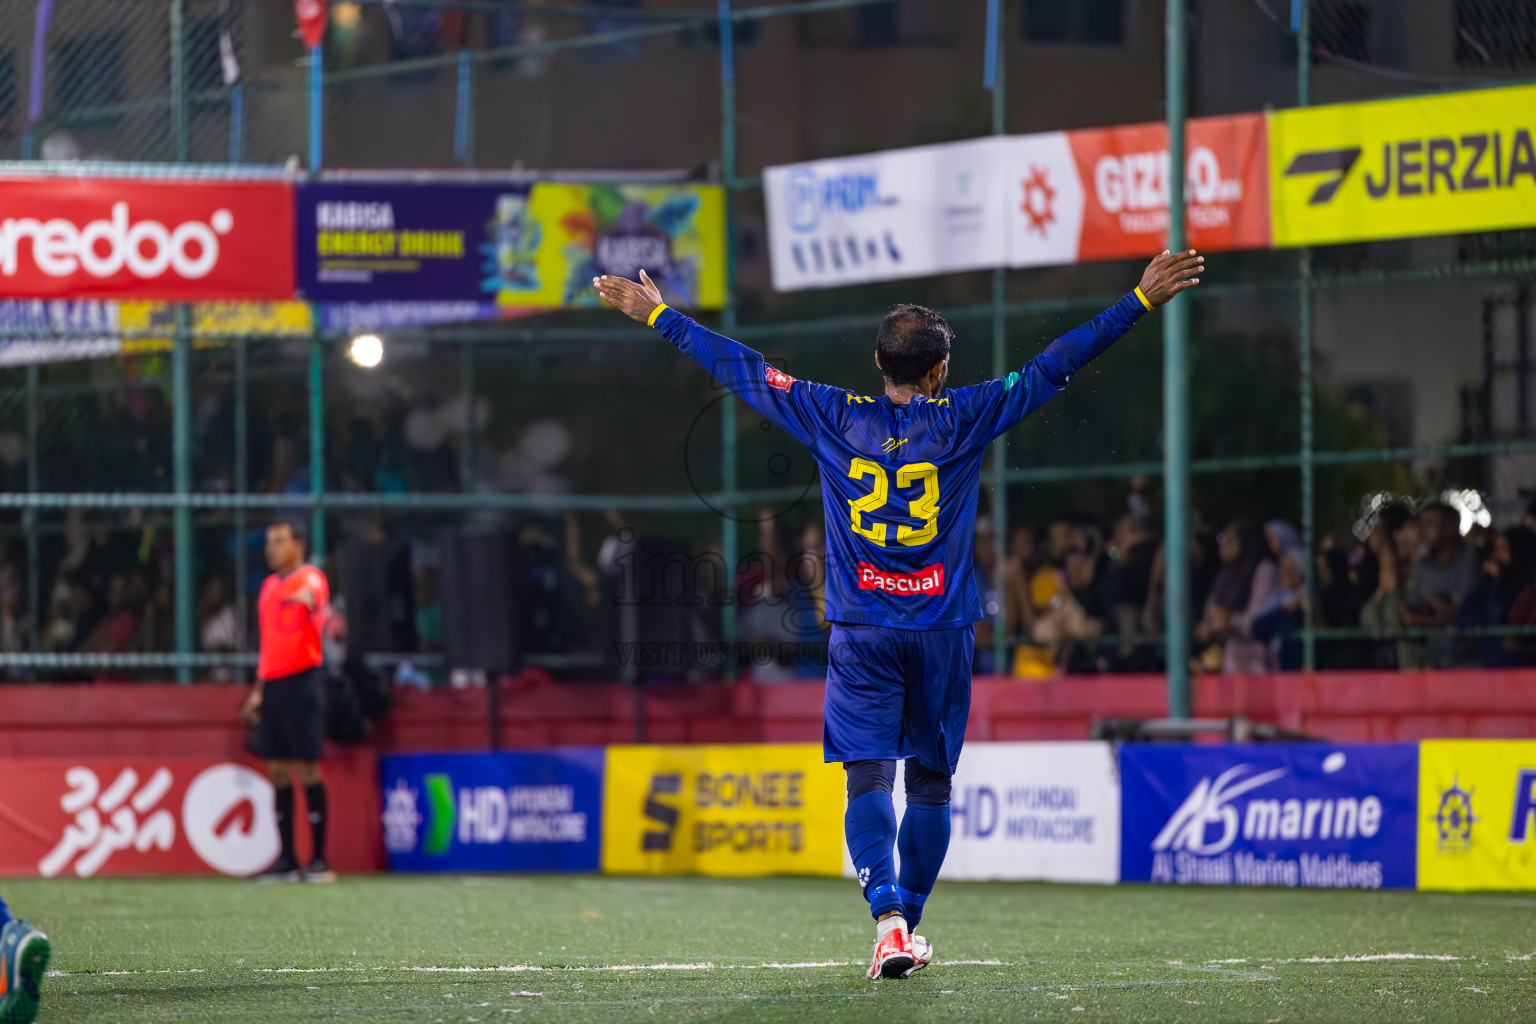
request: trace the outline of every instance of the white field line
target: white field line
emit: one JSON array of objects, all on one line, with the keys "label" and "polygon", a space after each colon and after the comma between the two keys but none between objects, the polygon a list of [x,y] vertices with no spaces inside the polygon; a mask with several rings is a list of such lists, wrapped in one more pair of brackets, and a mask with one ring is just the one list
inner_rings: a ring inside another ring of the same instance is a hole
[{"label": "white field line", "polygon": [[[404,973],[527,973],[693,971],[758,970],[791,970],[863,966],[861,961],[825,961],[767,962],[755,964],[716,963],[711,961],[638,964],[549,966],[530,964],[483,966],[408,966],[396,967],[252,968],[252,973],[301,974],[393,972]],[[1332,957],[1319,956],[1295,958],[1252,958],[1250,962],[1278,964],[1321,964],[1390,961],[1475,961],[1480,957],[1442,954],[1399,953],[1377,953]],[[119,970],[94,972],[47,971],[47,977],[121,976],[141,974],[204,973],[204,969]],[[1015,966],[1009,962],[996,959],[935,960],[935,966]],[[1204,961],[1212,965],[1249,964],[1250,958],[1231,958]],[[1506,963],[1536,960],[1534,952],[1522,955],[1505,955]]]}]

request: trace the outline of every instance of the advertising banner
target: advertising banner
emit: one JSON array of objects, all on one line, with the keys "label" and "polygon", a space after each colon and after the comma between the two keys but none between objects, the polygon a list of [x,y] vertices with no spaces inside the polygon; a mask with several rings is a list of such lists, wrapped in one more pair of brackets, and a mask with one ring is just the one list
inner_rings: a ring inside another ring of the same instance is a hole
[{"label": "advertising banner", "polygon": [[[1120,871],[1120,786],[1114,746],[1105,742],[986,742],[967,744],[953,780],[951,807],[951,840],[939,878],[961,880],[1043,880],[1084,883],[1115,883]],[[905,807],[904,774],[899,768],[893,794],[899,819]],[[845,858],[844,875],[853,877],[852,861]]]},{"label": "advertising banner", "polygon": [[595,871],[599,868],[604,751],[594,747],[531,752],[397,755],[381,758],[383,836],[390,870],[419,872],[442,871]]},{"label": "advertising banner", "polygon": [[724,193],[720,187],[708,185],[593,185],[539,182],[526,199],[512,194],[502,195],[497,209],[495,265],[499,282],[497,299],[503,305],[541,307],[596,307],[601,304],[590,284],[595,275],[609,274],[634,280],[644,268],[670,304],[685,309],[717,309],[723,306],[725,291]]},{"label": "advertising banner", "polygon": [[[1162,123],[1012,137],[1005,149],[1010,266],[1035,266],[1100,260],[1148,257],[1164,248],[1168,226],[1167,133]],[[1186,221],[1189,245],[1211,251],[1265,248],[1271,245],[1266,128],[1262,114],[1191,119],[1187,127]]]},{"label": "advertising banner", "polygon": [[607,748],[604,800],[603,871],[622,874],[696,874],[720,876],[756,876],[778,874],[838,876],[841,871],[845,780],[840,765],[824,763],[820,744],[729,746],[615,746]]},{"label": "advertising banner", "polygon": [[323,302],[437,300],[473,301],[496,291],[497,210],[504,195],[526,201],[527,185],[498,185],[338,182],[300,183],[295,190],[298,297]]},{"label": "advertising banner", "polygon": [[1000,155],[1004,140],[988,138],[769,168],[764,171],[764,191],[774,288],[783,291],[900,279],[999,266],[1006,264],[1006,225]]},{"label": "advertising banner", "polygon": [[1274,244],[1281,247],[1518,228],[1536,225],[1536,85],[1286,110],[1270,114],[1270,135]]},{"label": "advertising banner", "polygon": [[[84,877],[122,875],[219,874],[248,877],[272,865],[280,850],[271,786],[262,767],[248,763],[195,758],[105,758],[0,760],[7,786],[0,800],[0,876]],[[378,870],[381,859],[376,768],[371,753],[327,759],[322,767],[328,791],[327,857],[340,873]],[[296,838],[300,860],[308,861],[309,840],[299,787]]]},{"label": "advertising banner", "polygon": [[0,296],[27,298],[137,298],[185,302],[212,299],[292,299],[294,292],[292,186],[279,182],[73,178],[50,177],[0,180]]},{"label": "advertising banner", "polygon": [[1421,743],[1418,849],[1420,889],[1447,891],[1486,890],[1536,890],[1536,741],[1508,740],[1440,740]]},{"label": "advertising banner", "polygon": [[1413,888],[1416,882],[1415,855],[1419,817],[1417,744],[1171,746],[1127,744],[1119,751],[1122,786],[1122,880],[1177,884],[1344,888]]},{"label": "advertising banner", "polygon": [[112,356],[118,354],[122,346],[117,336],[120,304],[112,301],[0,299],[0,368]]},{"label": "advertising banner", "polygon": [[[194,348],[215,347],[230,344],[232,335],[242,334],[254,337],[308,337],[312,328],[311,306],[307,303],[289,300],[269,302],[236,302],[214,301],[191,304],[189,324]],[[177,306],[166,302],[126,302],[119,303],[118,325],[121,331],[132,336],[122,339],[121,350],[125,353],[169,351],[173,348]]]},{"label": "advertising banner", "polygon": [[724,200],[719,187],[702,185],[458,184],[319,182],[297,187],[298,288],[301,299],[345,304],[355,321],[366,306],[392,313],[402,322],[427,322],[452,309],[463,319],[484,319],[489,305],[504,307],[594,307],[599,303],[590,279],[604,272],[634,279],[644,267],[672,303],[682,308],[719,308],[724,298]]}]

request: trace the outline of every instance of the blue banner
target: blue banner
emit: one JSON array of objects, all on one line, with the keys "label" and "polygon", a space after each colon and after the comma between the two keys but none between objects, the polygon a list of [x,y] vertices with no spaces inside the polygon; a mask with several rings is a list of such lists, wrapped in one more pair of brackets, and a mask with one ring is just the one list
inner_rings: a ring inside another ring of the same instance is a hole
[{"label": "blue banner", "polygon": [[[498,206],[510,204],[520,211],[529,193],[528,185],[425,184],[411,183],[316,182],[296,186],[297,297],[322,302],[361,302],[426,300],[462,302],[495,302],[500,279],[497,263],[498,235],[522,222],[501,216]],[[505,220],[511,227],[498,227]]]},{"label": "blue banner", "polygon": [[604,754],[603,748],[564,748],[550,751],[473,754],[429,754],[386,756],[381,759],[384,839],[390,870],[415,872],[596,871],[600,865],[602,789]]},{"label": "blue banner", "polygon": [[1416,744],[1370,745],[1290,745],[1172,746],[1127,744],[1119,751],[1122,792],[1121,879],[1127,881],[1186,884],[1343,888],[1411,888],[1415,887],[1419,752]]}]

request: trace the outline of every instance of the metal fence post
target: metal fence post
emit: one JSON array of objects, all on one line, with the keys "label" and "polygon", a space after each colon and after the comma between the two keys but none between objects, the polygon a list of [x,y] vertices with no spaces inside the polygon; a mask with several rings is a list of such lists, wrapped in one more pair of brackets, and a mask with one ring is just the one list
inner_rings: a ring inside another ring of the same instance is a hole
[{"label": "metal fence post", "polygon": [[[722,330],[729,336],[737,325],[734,273],[735,268],[736,222],[734,208],[737,169],[734,48],[734,23],[730,0],[717,0],[719,32],[722,110],[721,141],[721,161],[725,203],[725,292],[722,313]],[[726,571],[727,601],[722,607],[722,637],[726,652],[725,678],[733,682],[738,674],[734,651],[737,629],[735,578],[739,558],[736,493],[737,487],[737,404],[734,396],[726,393],[721,405],[722,490],[728,511],[722,522],[722,553]]]},{"label": "metal fence post", "polygon": [[454,146],[454,160],[467,166],[474,165],[474,66],[471,51],[461,49],[458,54]]},{"label": "metal fence post", "polygon": [[323,165],[323,44],[309,49],[308,89],[309,167],[311,173],[318,172]]},{"label": "metal fence post", "polygon": [[186,43],[185,18],[186,0],[173,0],[170,9],[169,29],[170,33],[170,90],[171,124],[174,160],[179,163],[187,161],[189,156],[185,51]]},{"label": "metal fence post", "polygon": [[[40,649],[42,624],[44,619],[41,607],[41,591],[37,518],[37,509],[27,508],[23,513],[28,572],[28,603],[30,620],[29,641],[34,650]],[[26,367],[25,400],[27,459],[26,468],[27,489],[31,493],[37,492],[40,486],[39,403],[39,366],[35,362]]]},{"label": "metal fence post", "polygon": [[[244,494],[248,486],[248,401],[247,397],[249,344],[247,338],[243,336],[235,341],[234,424],[234,478],[232,490],[237,494]],[[249,626],[249,593],[248,562],[249,510],[242,504],[235,509],[234,596],[238,622],[237,635],[237,651],[244,653],[248,647],[247,637]]]},{"label": "metal fence post", "polygon": [[[1306,596],[1303,626],[1303,669],[1312,671],[1316,664],[1314,572],[1315,527],[1314,406],[1314,353],[1313,314],[1315,283],[1312,249],[1304,247],[1299,254],[1298,307],[1300,471],[1301,494],[1301,526]],[[1310,0],[1297,0],[1297,106],[1309,106],[1311,53],[1310,32]]]},{"label": "metal fence post", "polygon": [[[1190,618],[1189,511],[1188,299],[1176,298],[1164,307],[1164,415],[1166,636],[1169,718],[1188,718],[1191,710],[1189,659]],[[1186,0],[1166,0],[1166,111],[1168,146],[1168,249],[1175,252],[1185,249],[1185,150],[1187,29]]]},{"label": "metal fence post", "polygon": [[[993,673],[1008,675],[1007,656],[1006,574],[1005,567],[1008,539],[1007,460],[1007,434],[993,445],[993,475],[994,565],[991,582],[997,597],[997,610],[993,622]],[[999,136],[1006,133],[1006,49],[1000,0],[990,0],[987,11],[987,78],[992,90],[992,132]],[[992,374],[995,380],[1006,375],[1006,295],[1007,269],[999,267],[992,271]]]},{"label": "metal fence post", "polygon": [[[174,491],[179,496],[188,496],[192,490],[191,362],[190,308],[182,303],[176,307],[176,322],[172,359],[173,457]],[[195,651],[194,592],[194,540],[192,509],[189,504],[181,503],[173,509],[174,561],[174,626],[176,653],[185,658]],[[177,664],[177,681],[183,685],[192,683],[192,668],[190,662],[183,660]]]},{"label": "metal fence post", "polygon": [[243,158],[244,110],[243,83],[237,82],[231,87],[230,100],[230,122],[228,156],[228,163],[241,163]]}]

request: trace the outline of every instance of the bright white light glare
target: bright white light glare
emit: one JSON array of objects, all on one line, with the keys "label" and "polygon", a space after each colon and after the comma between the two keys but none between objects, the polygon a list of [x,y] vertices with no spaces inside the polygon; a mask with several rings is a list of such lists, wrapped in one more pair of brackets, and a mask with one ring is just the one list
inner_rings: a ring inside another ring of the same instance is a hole
[{"label": "bright white light glare", "polygon": [[359,366],[366,368],[374,368],[381,363],[384,353],[383,341],[378,335],[366,334],[355,337],[351,340],[347,353],[349,359]]},{"label": "bright white light glare", "polygon": [[1464,537],[1474,526],[1489,527],[1492,521],[1491,513],[1484,503],[1482,495],[1474,488],[1464,490],[1446,490],[1441,494],[1442,501],[1459,513],[1459,531]]}]

